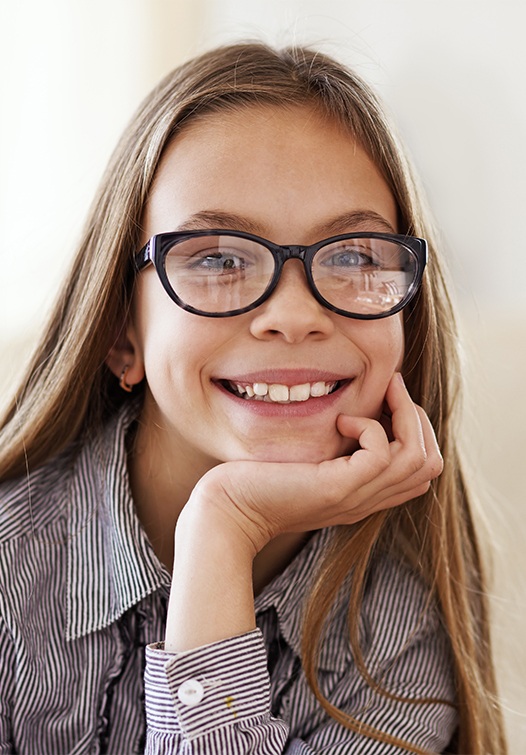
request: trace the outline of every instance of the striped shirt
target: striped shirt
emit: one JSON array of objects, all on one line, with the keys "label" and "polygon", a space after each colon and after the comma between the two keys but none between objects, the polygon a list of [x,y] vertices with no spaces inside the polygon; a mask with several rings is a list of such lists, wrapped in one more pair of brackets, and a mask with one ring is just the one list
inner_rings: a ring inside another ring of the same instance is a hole
[{"label": "striped shirt", "polygon": [[[0,485],[0,753],[59,755],[63,753],[172,753],[222,755],[286,753],[292,755],[319,753],[394,753],[400,750],[350,731],[326,715],[311,691],[300,666],[301,609],[320,555],[332,536],[330,529],[316,532],[293,561],[256,599],[257,630],[181,654],[166,653],[160,640],[164,635],[170,575],[156,557],[136,515],[128,482],[125,438],[138,410],[129,406],[84,447],[70,449],[23,479]],[[412,698],[425,697],[453,701],[455,696],[448,641],[421,581],[404,566],[384,558],[373,565],[359,622],[366,665],[390,692]],[[444,750],[453,735],[457,718],[453,705],[439,702],[423,704],[398,702],[373,690],[357,671],[349,644],[344,595],[334,614],[320,655],[319,686],[332,703],[364,722],[437,753]]]}]

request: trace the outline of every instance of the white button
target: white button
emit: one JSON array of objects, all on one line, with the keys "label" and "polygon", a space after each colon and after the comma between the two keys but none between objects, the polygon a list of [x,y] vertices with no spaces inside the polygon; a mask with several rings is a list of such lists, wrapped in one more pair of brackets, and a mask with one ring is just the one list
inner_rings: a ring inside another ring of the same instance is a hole
[{"label": "white button", "polygon": [[189,679],[181,684],[177,692],[179,700],[186,706],[194,706],[200,703],[204,695],[204,687],[197,679]]}]

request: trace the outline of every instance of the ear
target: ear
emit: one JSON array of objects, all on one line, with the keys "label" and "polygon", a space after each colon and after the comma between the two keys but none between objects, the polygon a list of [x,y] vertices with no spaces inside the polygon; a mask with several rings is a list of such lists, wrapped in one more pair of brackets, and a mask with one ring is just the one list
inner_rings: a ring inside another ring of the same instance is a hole
[{"label": "ear", "polygon": [[109,351],[105,361],[107,365],[114,375],[120,380],[126,368],[126,383],[132,386],[137,384],[143,380],[145,376],[145,372],[144,363],[138,337],[134,327],[132,323],[128,323],[120,332]]}]

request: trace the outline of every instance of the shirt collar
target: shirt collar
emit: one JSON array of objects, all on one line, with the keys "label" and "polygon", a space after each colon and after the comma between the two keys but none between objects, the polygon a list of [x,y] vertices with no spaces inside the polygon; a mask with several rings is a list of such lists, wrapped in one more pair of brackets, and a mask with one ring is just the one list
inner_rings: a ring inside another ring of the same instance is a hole
[{"label": "shirt collar", "polygon": [[69,517],[67,577],[68,603],[66,638],[72,640],[110,625],[131,607],[159,588],[169,591],[170,575],[157,558],[142,528],[134,509],[127,471],[126,433],[137,416],[140,407],[134,401],[124,407],[94,438],[83,447],[75,461],[69,493]]},{"label": "shirt collar", "polygon": [[[282,573],[271,582],[256,599],[256,614],[272,607],[276,610],[281,634],[296,655],[301,658],[303,612],[321,559],[330,543],[334,534],[334,528],[326,528],[314,533],[300,552]],[[329,626],[320,650],[319,667],[331,671],[343,671],[354,661],[349,640],[349,631],[347,619],[348,609],[348,584],[340,593],[335,608],[331,613]]]}]

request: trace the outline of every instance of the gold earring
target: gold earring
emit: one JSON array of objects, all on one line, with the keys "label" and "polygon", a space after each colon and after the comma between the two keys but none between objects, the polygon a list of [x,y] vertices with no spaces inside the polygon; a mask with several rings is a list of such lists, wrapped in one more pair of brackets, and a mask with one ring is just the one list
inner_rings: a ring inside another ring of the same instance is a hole
[{"label": "gold earring", "polygon": [[129,365],[125,365],[122,371],[120,378],[119,384],[122,389],[127,392],[131,393],[134,387],[126,382],[126,376],[129,369]]}]

